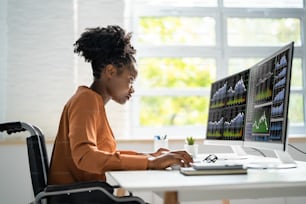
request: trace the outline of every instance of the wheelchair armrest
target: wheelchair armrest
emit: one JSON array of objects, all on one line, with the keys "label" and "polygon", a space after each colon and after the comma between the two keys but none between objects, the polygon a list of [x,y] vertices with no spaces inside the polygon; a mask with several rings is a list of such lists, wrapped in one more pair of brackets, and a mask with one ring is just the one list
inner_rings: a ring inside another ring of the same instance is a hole
[{"label": "wheelchair armrest", "polygon": [[107,183],[102,181],[87,181],[85,182],[80,182],[71,184],[59,185],[48,185],[45,190],[45,192],[65,191],[76,189],[86,188],[95,187],[100,187],[106,190],[110,193],[112,194],[114,190],[114,187]]},{"label": "wheelchair armrest", "polygon": [[105,182],[101,181],[91,181],[87,182],[80,182],[71,184],[59,185],[48,185],[45,189],[45,190],[37,194],[35,198],[34,204],[38,204],[40,203],[42,199],[49,197],[58,196],[68,194],[74,194],[90,192],[95,191],[99,191],[109,198],[116,200],[116,199],[113,194],[113,190],[112,186]]},{"label": "wheelchair armrest", "polygon": [[45,189],[45,190],[37,194],[35,198],[34,204],[39,204],[42,199],[47,197],[60,195],[69,194],[79,193],[86,192],[99,191],[114,201],[115,203],[118,202],[118,203],[123,201],[126,202],[132,202],[136,200],[140,203],[144,203],[145,202],[141,199],[137,197],[128,197],[130,196],[122,197],[117,197],[113,195],[113,187],[109,184],[105,182],[101,181],[92,181],[88,182],[81,182],[72,184],[62,185],[48,185]]},{"label": "wheelchair armrest", "polygon": [[0,132],[2,132],[6,131],[8,135],[9,134],[20,132],[26,131],[27,130],[22,127],[22,123],[20,122],[7,122],[9,123],[4,123],[0,124]]}]

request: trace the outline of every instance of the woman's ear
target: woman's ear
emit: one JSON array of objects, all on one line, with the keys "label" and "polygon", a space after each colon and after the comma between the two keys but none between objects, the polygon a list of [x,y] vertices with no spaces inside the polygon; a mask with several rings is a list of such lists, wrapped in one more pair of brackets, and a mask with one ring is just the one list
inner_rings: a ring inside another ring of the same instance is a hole
[{"label": "woman's ear", "polygon": [[105,69],[105,73],[108,79],[109,78],[110,78],[116,75],[117,71],[117,69],[111,64],[110,64],[106,66]]}]

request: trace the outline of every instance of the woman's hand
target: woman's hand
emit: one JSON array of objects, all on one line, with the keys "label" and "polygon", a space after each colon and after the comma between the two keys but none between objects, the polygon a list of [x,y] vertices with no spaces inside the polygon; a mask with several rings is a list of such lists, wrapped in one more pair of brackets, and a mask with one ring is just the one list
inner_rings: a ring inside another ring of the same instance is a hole
[{"label": "woman's hand", "polygon": [[148,154],[154,157],[157,157],[161,155],[169,152],[171,150],[164,148],[159,148],[156,152]]},{"label": "woman's hand", "polygon": [[148,169],[152,169],[156,170],[160,169],[164,169],[168,167],[170,167],[174,165],[179,165],[182,167],[189,167],[190,165],[193,161],[192,157],[185,151],[170,151],[165,153],[161,152],[161,153],[159,156],[155,157],[151,157],[149,158]]}]

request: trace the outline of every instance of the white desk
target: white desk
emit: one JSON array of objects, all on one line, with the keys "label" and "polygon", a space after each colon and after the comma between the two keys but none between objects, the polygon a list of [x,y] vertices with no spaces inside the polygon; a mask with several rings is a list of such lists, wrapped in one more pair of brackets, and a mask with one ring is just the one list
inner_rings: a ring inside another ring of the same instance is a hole
[{"label": "white desk", "polygon": [[178,192],[178,199],[181,201],[194,201],[232,199],[260,198],[275,197],[306,196],[306,162],[299,162],[297,168],[289,169],[273,169],[265,170],[249,169],[247,175],[228,175],[206,176],[184,176],[177,170],[172,170],[156,171],[152,170],[142,171],[115,171],[107,172],[107,177],[115,181],[117,184],[131,192],[135,191],[139,192],[142,191],[153,192],[162,197],[164,196],[164,192],[174,191]]}]

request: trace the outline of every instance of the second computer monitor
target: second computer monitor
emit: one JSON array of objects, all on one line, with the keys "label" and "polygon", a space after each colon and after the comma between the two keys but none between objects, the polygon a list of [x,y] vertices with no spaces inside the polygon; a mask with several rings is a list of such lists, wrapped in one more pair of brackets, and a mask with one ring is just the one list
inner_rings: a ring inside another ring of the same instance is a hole
[{"label": "second computer monitor", "polygon": [[244,137],[244,132],[246,111],[247,101],[247,97],[249,74],[249,70],[246,70],[218,81],[214,82],[211,86],[211,90],[209,112],[206,137],[206,143],[212,142],[213,144],[218,143],[226,145],[238,144],[242,145]]}]

